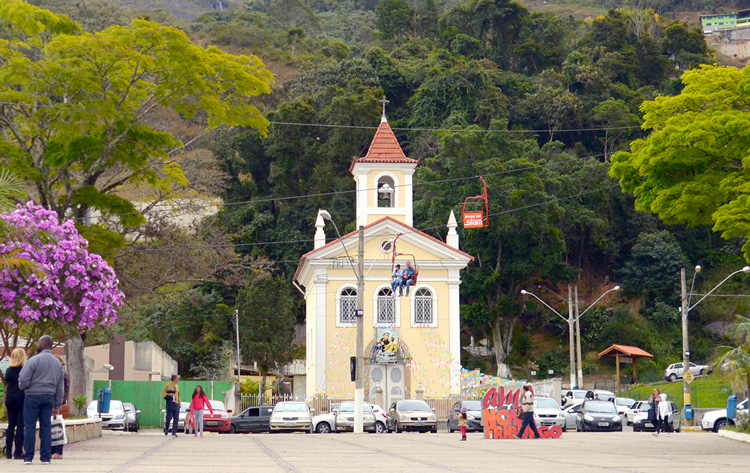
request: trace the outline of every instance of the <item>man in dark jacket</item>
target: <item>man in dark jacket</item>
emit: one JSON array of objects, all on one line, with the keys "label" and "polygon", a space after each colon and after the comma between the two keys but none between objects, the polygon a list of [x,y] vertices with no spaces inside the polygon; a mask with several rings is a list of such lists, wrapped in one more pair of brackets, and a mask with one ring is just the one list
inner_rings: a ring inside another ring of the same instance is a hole
[{"label": "man in dark jacket", "polygon": [[39,422],[40,456],[42,464],[49,464],[51,457],[51,418],[53,409],[57,409],[62,404],[64,393],[64,375],[62,366],[52,353],[53,340],[49,335],[44,335],[37,341],[36,350],[37,354],[28,360],[21,371],[19,378],[19,388],[25,391],[24,408],[24,452],[23,456],[25,464],[31,464],[34,456],[36,436],[36,423]]}]

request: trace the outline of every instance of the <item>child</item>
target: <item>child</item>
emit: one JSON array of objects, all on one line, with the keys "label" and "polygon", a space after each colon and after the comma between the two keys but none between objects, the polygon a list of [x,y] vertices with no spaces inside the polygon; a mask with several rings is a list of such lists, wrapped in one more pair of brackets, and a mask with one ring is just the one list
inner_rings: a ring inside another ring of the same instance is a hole
[{"label": "child", "polygon": [[398,296],[402,296],[403,292],[403,283],[404,281],[403,276],[403,272],[401,269],[400,264],[397,264],[392,274],[392,279],[391,286],[393,295],[396,296],[396,289],[398,288],[399,292]]},{"label": "child", "polygon": [[461,441],[466,441],[467,439],[466,433],[467,427],[467,409],[464,407],[457,416],[460,429],[462,436]]},{"label": "child", "polygon": [[195,427],[195,437],[203,437],[203,420],[205,407],[207,407],[212,415],[213,413],[213,409],[201,385],[197,385],[193,393],[191,403],[191,412],[193,416]]}]

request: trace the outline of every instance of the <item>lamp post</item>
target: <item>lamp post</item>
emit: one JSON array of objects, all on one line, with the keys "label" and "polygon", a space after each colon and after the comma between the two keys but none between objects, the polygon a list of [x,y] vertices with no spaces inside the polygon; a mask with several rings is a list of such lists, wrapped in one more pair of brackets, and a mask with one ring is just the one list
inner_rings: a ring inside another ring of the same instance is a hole
[{"label": "lamp post", "polygon": [[[577,331],[579,339],[578,342],[579,360],[581,359],[580,336],[580,328],[579,321],[582,316],[589,310],[595,306],[597,302],[598,302],[608,294],[615,291],[618,291],[622,288],[618,285],[606,291],[601,295],[588,307],[582,312],[578,315],[578,306],[577,289],[576,285],[575,302],[575,310],[576,314],[575,321],[577,327]],[[579,386],[583,386],[583,379],[582,366],[579,366]]]},{"label": "lamp post", "polygon": [[685,380],[684,376],[689,370],[690,355],[688,337],[688,320],[689,312],[693,309],[709,296],[717,289],[732,277],[740,273],[750,273],[750,266],[746,266],[738,270],[731,273],[712,289],[706,293],[694,304],[690,305],[691,296],[697,274],[702,270],[701,266],[697,264],[692,280],[690,294],[687,289],[685,268],[681,268],[680,276],[681,284],[681,307],[680,307],[682,327],[683,370],[683,405],[691,404],[691,395],[690,384]]},{"label": "lamp post", "polygon": [[364,226],[359,226],[358,239],[358,264],[356,269],[342,238],[336,224],[327,210],[319,210],[319,214],[323,219],[331,222],[342,245],[352,268],[357,279],[356,333],[356,359],[355,380],[354,433],[363,433],[364,373],[364,339],[363,314],[364,292]]},{"label": "lamp post", "polygon": [[567,319],[556,310],[536,295],[525,290],[521,290],[521,294],[535,298],[555,314],[568,323],[569,331],[569,347],[570,379],[571,390],[576,384],[575,361],[574,336],[574,323],[572,302],[570,304],[572,291],[570,284],[568,288],[569,290],[569,316]]}]

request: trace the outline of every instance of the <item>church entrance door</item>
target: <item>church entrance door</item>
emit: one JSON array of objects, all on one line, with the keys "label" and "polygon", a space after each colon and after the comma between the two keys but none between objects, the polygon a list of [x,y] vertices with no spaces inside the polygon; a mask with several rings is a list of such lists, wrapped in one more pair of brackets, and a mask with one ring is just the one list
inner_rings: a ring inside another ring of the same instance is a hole
[{"label": "church entrance door", "polygon": [[377,385],[382,389],[383,395],[383,403],[382,407],[387,411],[392,403],[401,400],[405,398],[405,366],[402,364],[379,364],[377,365],[370,365],[369,390],[369,399],[374,403],[374,390]]}]

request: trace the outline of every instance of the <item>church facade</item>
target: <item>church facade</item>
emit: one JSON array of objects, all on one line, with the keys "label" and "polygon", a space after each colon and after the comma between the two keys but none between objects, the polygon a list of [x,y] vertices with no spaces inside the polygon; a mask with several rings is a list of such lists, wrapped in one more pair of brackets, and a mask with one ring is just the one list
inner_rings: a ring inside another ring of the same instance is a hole
[{"label": "church facade", "polygon": [[[356,183],[356,227],[364,226],[364,289],[365,396],[374,401],[381,391],[384,408],[396,400],[414,398],[420,390],[428,397],[438,398],[460,393],[460,308],[459,301],[460,273],[473,258],[460,250],[455,215],[446,215],[448,234],[444,242],[414,228],[412,178],[419,161],[406,156],[384,116],[366,155],[353,160],[350,170]],[[319,213],[316,222],[314,249],[303,256],[294,280],[304,293],[306,304],[306,393],[308,397],[319,395],[339,399],[353,399],[354,385],[350,378],[350,357],[355,355],[357,279],[347,254],[356,259],[359,235],[357,230],[326,243],[325,222]],[[417,278],[408,296],[399,297],[391,288],[391,276],[394,264],[405,266],[408,262],[417,269]],[[329,226],[329,238],[336,235]],[[398,254],[393,262],[393,250]]]}]

